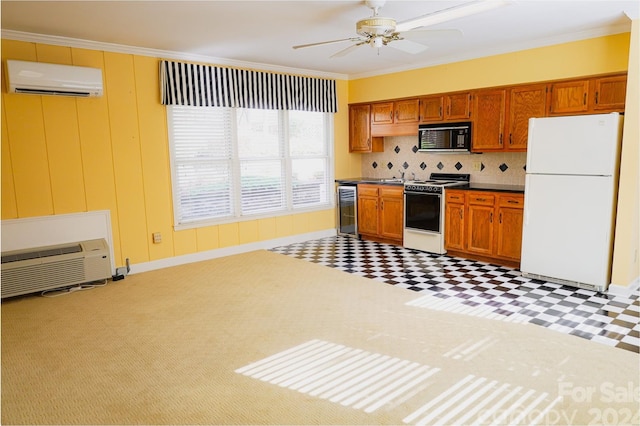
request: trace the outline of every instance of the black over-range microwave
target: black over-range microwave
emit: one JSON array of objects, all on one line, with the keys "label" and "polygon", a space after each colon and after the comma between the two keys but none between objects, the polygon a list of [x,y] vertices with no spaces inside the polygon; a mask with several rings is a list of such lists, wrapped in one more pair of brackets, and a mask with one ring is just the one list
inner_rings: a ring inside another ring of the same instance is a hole
[{"label": "black over-range microwave", "polygon": [[470,153],[471,149],[471,136],[472,122],[458,122],[456,123],[423,124],[419,125],[419,139],[418,148],[421,152],[444,153],[448,152],[461,153]]}]

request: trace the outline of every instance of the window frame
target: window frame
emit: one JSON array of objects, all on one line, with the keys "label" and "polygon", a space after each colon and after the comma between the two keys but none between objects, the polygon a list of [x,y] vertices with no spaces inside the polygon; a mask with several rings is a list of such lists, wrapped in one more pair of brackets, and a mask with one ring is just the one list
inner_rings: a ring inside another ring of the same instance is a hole
[{"label": "window frame", "polygon": [[[303,156],[291,154],[289,132],[289,110],[277,110],[278,116],[279,138],[284,138],[280,160],[282,161],[284,197],[285,206],[283,210],[276,210],[253,214],[243,214],[241,206],[242,201],[241,192],[242,184],[240,179],[242,163],[249,160],[240,158],[239,150],[236,108],[228,108],[231,112],[231,157],[227,162],[231,168],[231,177],[232,216],[194,220],[181,223],[179,218],[180,204],[178,186],[178,162],[175,155],[174,122],[173,108],[223,108],[221,107],[200,107],[168,105],[166,109],[171,181],[173,213],[173,225],[175,230],[191,229],[210,226],[241,222],[309,212],[320,211],[335,208],[335,197],[333,197],[335,160],[334,155],[334,113],[318,113],[323,115],[326,152],[322,155],[315,155]],[[325,203],[294,208],[293,201],[293,191],[292,160],[320,158],[326,160],[326,176],[327,198]]]}]

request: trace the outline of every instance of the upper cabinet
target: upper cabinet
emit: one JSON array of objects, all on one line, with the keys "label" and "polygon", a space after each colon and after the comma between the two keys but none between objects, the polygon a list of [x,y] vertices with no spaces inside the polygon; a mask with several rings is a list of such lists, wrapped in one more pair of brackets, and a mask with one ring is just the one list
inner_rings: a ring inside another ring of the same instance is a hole
[{"label": "upper cabinet", "polygon": [[371,104],[371,130],[372,136],[390,136],[417,135],[420,110],[420,103],[418,98],[399,100],[391,102],[383,102]]},{"label": "upper cabinet", "polygon": [[420,122],[424,123],[450,121],[461,121],[468,120],[471,116],[471,92],[462,92],[432,96],[428,96],[420,98]]},{"label": "upper cabinet", "polygon": [[371,106],[368,104],[349,105],[349,152],[360,153],[383,152],[383,139],[380,137],[374,138],[371,134]]},{"label": "upper cabinet", "polygon": [[614,112],[624,112],[627,76],[625,74],[612,76],[580,79],[550,83],[550,91],[549,116]]},{"label": "upper cabinet", "polygon": [[371,104],[371,125],[373,126],[377,125],[392,124],[394,121],[394,117],[393,102],[386,102],[382,103],[377,103]]},{"label": "upper cabinet", "polygon": [[503,150],[504,129],[506,106],[506,90],[502,89],[496,90],[481,90],[476,92],[473,97],[473,113],[472,136],[472,151],[479,152],[498,150]]},{"label": "upper cabinet", "polygon": [[551,95],[551,99],[549,111],[549,115],[562,115],[584,113],[588,111],[589,80],[578,80],[574,81],[566,81],[551,83],[550,87]]},{"label": "upper cabinet", "polygon": [[529,118],[536,117],[624,112],[627,81],[627,73],[605,75],[481,89],[470,91],[435,94],[412,98],[397,99],[366,104],[350,104],[350,152],[382,152],[384,136],[417,136],[419,123],[472,121],[472,152],[522,152],[527,150]]},{"label": "upper cabinet", "polygon": [[596,92],[592,94],[593,103],[593,111],[620,112],[624,111],[627,85],[627,78],[625,74],[620,76],[616,76],[597,78],[593,80],[593,90]]},{"label": "upper cabinet", "polygon": [[444,119],[449,121],[456,120],[465,120],[471,117],[471,92],[464,92],[462,93],[457,93],[446,95],[444,97]]},{"label": "upper cabinet", "polygon": [[419,104],[420,106],[420,122],[439,122],[443,121],[444,115],[443,107],[444,103],[444,96],[439,95],[437,96],[432,96],[420,98]]},{"label": "upper cabinet", "polygon": [[506,131],[505,136],[507,140],[504,145],[505,151],[526,151],[528,139],[528,122],[531,117],[545,117],[547,109],[547,84],[535,84],[529,85],[514,87],[509,90],[509,105],[506,126]]}]

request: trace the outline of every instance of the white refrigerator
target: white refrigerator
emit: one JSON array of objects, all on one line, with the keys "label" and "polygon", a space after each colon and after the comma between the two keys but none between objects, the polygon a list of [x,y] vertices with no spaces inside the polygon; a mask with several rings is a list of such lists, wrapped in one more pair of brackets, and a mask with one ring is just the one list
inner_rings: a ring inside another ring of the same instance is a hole
[{"label": "white refrigerator", "polygon": [[523,276],[605,292],[610,282],[613,240],[615,221],[620,150],[622,133],[622,118],[618,113],[561,117],[532,118],[529,122],[529,135],[527,152],[521,269]]}]

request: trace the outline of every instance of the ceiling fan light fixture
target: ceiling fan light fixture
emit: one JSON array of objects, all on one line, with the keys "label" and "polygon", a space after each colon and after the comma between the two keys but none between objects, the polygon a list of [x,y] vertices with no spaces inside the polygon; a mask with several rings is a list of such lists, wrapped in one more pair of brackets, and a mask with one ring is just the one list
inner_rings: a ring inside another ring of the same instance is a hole
[{"label": "ceiling fan light fixture", "polygon": [[378,36],[391,34],[395,31],[396,25],[395,19],[375,16],[370,18],[363,19],[357,22],[356,29],[357,34],[364,36]]}]

